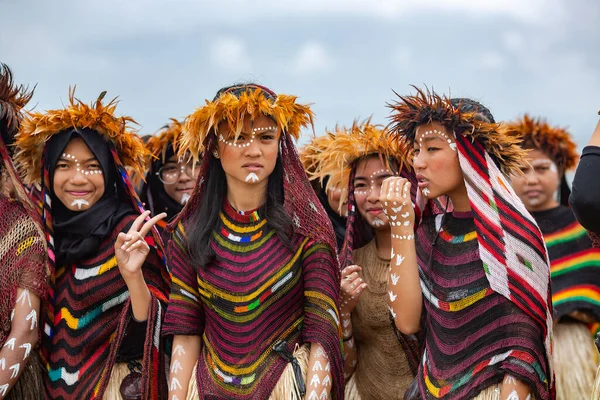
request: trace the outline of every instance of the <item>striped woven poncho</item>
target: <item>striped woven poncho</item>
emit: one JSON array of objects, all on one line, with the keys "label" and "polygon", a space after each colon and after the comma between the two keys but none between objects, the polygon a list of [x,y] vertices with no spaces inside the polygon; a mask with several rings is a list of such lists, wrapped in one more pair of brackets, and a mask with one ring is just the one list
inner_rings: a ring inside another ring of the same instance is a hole
[{"label": "striped woven poncho", "polygon": [[173,269],[173,287],[163,333],[177,335],[202,335],[202,347],[196,375],[199,392],[208,398],[249,399],[267,399],[288,363],[273,350],[273,345],[282,339],[288,343],[288,350],[293,351],[297,343],[324,342],[330,346],[340,345],[338,336],[335,294],[338,285],[334,273],[335,261],[329,247],[297,234],[290,251],[285,247],[276,234],[257,213],[240,215],[226,202],[223,207],[218,228],[214,230],[212,244],[217,257],[208,267],[197,272],[186,260],[183,238],[186,232],[180,222],[175,232],[173,244],[169,255]]},{"label": "striped woven poncho", "polygon": [[[48,377],[46,384],[48,395],[54,399],[101,399],[108,383],[131,317],[129,294],[126,284],[119,272],[114,252],[114,245],[119,232],[127,232],[138,214],[132,204],[132,213],[121,220],[115,227],[112,233],[102,241],[95,256],[70,265],[57,265],[52,274],[44,327],[42,355],[47,365]],[[157,232],[153,230],[146,237],[150,250],[142,269],[151,297],[146,334],[144,341],[144,353],[142,361],[143,399],[159,398],[166,388],[166,377],[162,369],[163,351],[159,335],[168,297],[170,278],[164,262],[162,244]],[[48,174],[45,170],[43,198],[45,199],[43,215],[49,241],[49,258],[54,261],[51,204],[48,194]],[[111,149],[121,180],[118,184],[123,185],[129,196],[138,209],[141,205],[115,150]]]},{"label": "striped woven poncho", "polygon": [[553,289],[552,296],[553,305],[555,310],[555,317],[557,321],[575,311],[583,311],[594,323],[595,330],[599,327],[600,317],[600,249],[594,248],[585,230],[577,221],[571,209],[565,206],[559,206],[549,210],[532,213],[542,231],[547,246],[551,264],[551,276]]}]

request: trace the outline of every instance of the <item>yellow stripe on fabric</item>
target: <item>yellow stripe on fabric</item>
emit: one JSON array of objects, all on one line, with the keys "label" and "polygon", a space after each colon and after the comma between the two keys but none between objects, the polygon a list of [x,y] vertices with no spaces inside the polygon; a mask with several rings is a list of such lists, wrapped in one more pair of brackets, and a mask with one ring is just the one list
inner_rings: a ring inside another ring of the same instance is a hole
[{"label": "yellow stripe on fabric", "polygon": [[30,247],[35,243],[36,239],[36,237],[30,237],[23,241],[24,242],[19,243],[16,254],[18,256],[24,251]]},{"label": "yellow stripe on fabric", "polygon": [[177,285],[181,287],[190,293],[193,294],[197,292],[197,290],[186,284],[184,282],[177,278],[173,277],[172,279],[172,283]]},{"label": "yellow stripe on fabric", "polygon": [[232,252],[242,253],[246,252],[250,252],[255,250],[262,246],[266,242],[276,233],[272,229],[269,233],[260,240],[253,243],[249,245],[241,245],[230,242],[226,239],[216,232],[213,232],[213,237],[218,243],[221,246]]},{"label": "yellow stripe on fabric", "polygon": [[75,330],[78,328],[79,318],[74,317],[67,308],[64,307],[60,309],[60,311],[61,319],[65,321],[69,327],[73,330]]},{"label": "yellow stripe on fabric", "polygon": [[331,254],[331,252],[328,246],[324,244],[320,243],[316,243],[310,247],[303,255],[303,260],[309,257],[314,253],[318,251],[322,251]]},{"label": "yellow stripe on fabric", "polygon": [[578,256],[571,257],[561,262],[551,263],[551,273],[556,273],[561,271],[572,267],[576,267],[580,264],[587,263],[600,263],[600,252],[594,251]]},{"label": "yellow stripe on fabric", "polygon": [[[304,245],[309,239],[305,238],[290,261],[289,261],[272,277],[251,294],[247,295],[234,295],[223,291],[209,283],[201,280],[199,276],[197,279],[199,287],[198,291],[206,297],[210,298],[213,294],[219,297],[232,302],[249,302],[253,300],[280,279],[284,274],[288,272],[298,259],[302,251]],[[269,235],[275,232],[273,231]]]},{"label": "yellow stripe on fabric", "polygon": [[118,265],[117,261],[115,256],[113,256],[104,263],[100,265],[100,268],[98,272],[98,276],[110,270]]},{"label": "yellow stripe on fabric", "polygon": [[600,294],[595,290],[587,288],[579,288],[573,289],[563,291],[552,296],[553,303],[562,301],[577,296],[582,297],[600,302]]},{"label": "yellow stripe on fabric", "polygon": [[[266,301],[262,303],[248,314],[232,313],[227,312],[220,308],[215,307],[209,302],[203,303],[205,307],[208,307],[220,316],[228,321],[236,323],[246,323],[255,320],[265,309],[269,307],[281,297],[285,292],[280,290],[268,297]],[[286,287],[294,287],[298,282],[301,277],[301,274],[295,274],[292,280],[287,283]],[[206,298],[207,291],[202,293]]]},{"label": "yellow stripe on fabric", "polygon": [[570,226],[563,230],[544,236],[545,241],[547,246],[550,247],[555,244],[569,240],[572,240],[580,237],[586,234],[585,228],[583,228],[579,223],[575,222]]},{"label": "yellow stripe on fabric", "polygon": [[487,288],[482,290],[464,298],[453,302],[447,302],[449,307],[449,311],[460,311],[470,306],[480,300],[486,297],[488,290]]},{"label": "yellow stripe on fabric", "polygon": [[[206,346],[213,360],[219,369],[231,375],[237,376],[242,375],[247,375],[254,372],[259,364],[262,363],[269,353],[268,352],[262,353],[255,362],[245,367],[237,367],[234,365],[230,365],[226,364],[217,357],[212,346],[209,341],[205,341]],[[293,322],[294,323],[282,333],[277,332],[266,340],[272,342],[274,338],[287,337],[304,321],[301,317]]]},{"label": "yellow stripe on fabric", "polygon": [[223,213],[220,213],[220,217],[223,222],[227,228],[237,233],[248,233],[256,231],[261,228],[266,224],[267,220],[265,219],[264,219],[259,223],[257,225],[253,225],[248,227],[241,227],[234,224],[225,217]]},{"label": "yellow stripe on fabric", "polygon": [[439,398],[440,396],[440,388],[436,387],[431,381],[428,375],[426,376],[425,377],[425,382],[428,392],[434,396],[435,398]]},{"label": "yellow stripe on fabric", "polygon": [[319,292],[313,291],[304,291],[305,297],[314,298],[321,300],[325,302],[335,310],[336,315],[339,318],[337,307],[335,303],[330,297],[326,296]]}]

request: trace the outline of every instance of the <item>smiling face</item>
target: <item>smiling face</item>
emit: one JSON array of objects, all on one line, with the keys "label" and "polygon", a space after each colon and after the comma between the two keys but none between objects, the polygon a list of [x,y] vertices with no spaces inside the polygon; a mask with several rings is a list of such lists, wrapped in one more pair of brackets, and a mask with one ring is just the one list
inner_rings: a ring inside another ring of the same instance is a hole
[{"label": "smiling face", "polygon": [[104,179],[102,167],[96,157],[81,138],[77,137],[69,141],[56,164],[53,179],[53,191],[56,196],[66,208],[72,211],[83,211],[89,209],[103,196],[105,189]]},{"label": "smiling face", "polygon": [[174,200],[180,204],[184,205],[191,196],[194,188],[196,178],[200,170],[200,166],[192,161],[185,163],[184,162],[178,163],[177,160],[177,156],[174,155],[167,160],[160,171],[161,179],[165,192]]},{"label": "smiling face", "polygon": [[356,172],[354,180],[354,193],[356,204],[358,211],[368,224],[377,230],[386,229],[390,229],[388,218],[384,213],[382,206],[379,200],[381,187],[384,180],[389,177],[395,175],[378,156],[372,156],[359,161],[356,168]]},{"label": "smiling face", "polygon": [[431,199],[444,195],[452,197],[459,193],[466,193],[462,172],[459,161],[454,135],[447,130],[444,126],[438,123],[431,123],[426,125],[422,125],[417,128],[414,144],[414,161],[413,166],[417,175],[418,185],[423,195]]},{"label": "smiling face", "polygon": [[522,168],[523,176],[516,175],[512,176],[511,182],[516,194],[519,196],[529,211],[541,211],[550,209],[555,207],[559,204],[555,197],[560,184],[560,172],[555,164],[545,153],[537,149],[529,151],[525,164]]},{"label": "smiling face", "polygon": [[259,116],[254,121],[245,117],[242,130],[236,141],[234,133],[230,131],[226,122],[220,122],[217,133],[218,143],[217,147],[220,160],[228,181],[233,180],[243,184],[266,186],[268,179],[276,165],[279,150],[280,130],[273,120],[265,116]]}]

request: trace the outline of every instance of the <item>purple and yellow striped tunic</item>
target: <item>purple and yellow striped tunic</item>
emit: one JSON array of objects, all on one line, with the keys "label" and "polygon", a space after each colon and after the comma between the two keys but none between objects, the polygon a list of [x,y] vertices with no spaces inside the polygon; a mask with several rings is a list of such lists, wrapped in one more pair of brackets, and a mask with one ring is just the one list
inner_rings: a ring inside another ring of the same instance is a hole
[{"label": "purple and yellow striped tunic", "polygon": [[[336,264],[328,246],[298,235],[293,239],[291,250],[285,246],[264,219],[255,218],[256,214],[239,215],[226,202],[220,216],[220,223],[213,232],[211,245],[216,255],[215,259],[205,268],[197,270],[188,263],[185,248],[185,230],[181,222],[177,225],[170,248],[170,259],[173,276],[172,291],[163,333],[169,335],[198,335],[202,337],[201,352],[198,356],[197,381],[200,394],[209,398],[248,399],[264,399],[268,398],[287,363],[272,347],[281,340],[285,340],[291,352],[297,344],[319,342],[326,349],[337,348],[337,354],[330,354],[330,358],[337,362],[341,373],[341,350],[339,320],[336,304],[339,288],[335,273]],[[334,390],[343,390],[343,378],[334,376],[332,363]]]}]

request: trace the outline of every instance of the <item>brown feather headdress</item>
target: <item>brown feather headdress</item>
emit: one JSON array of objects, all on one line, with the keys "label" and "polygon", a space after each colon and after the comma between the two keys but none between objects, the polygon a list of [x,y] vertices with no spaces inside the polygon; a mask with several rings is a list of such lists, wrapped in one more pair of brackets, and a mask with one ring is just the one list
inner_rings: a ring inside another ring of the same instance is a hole
[{"label": "brown feather headdress", "polygon": [[28,91],[27,87],[14,85],[12,73],[7,65],[0,63],[0,129],[3,129],[2,137],[8,147],[13,141],[15,136],[18,131],[20,122],[22,119],[22,110],[31,99],[33,95],[33,91]]},{"label": "brown feather headdress", "polygon": [[561,171],[567,171],[575,168],[579,159],[577,151],[577,147],[568,131],[562,128],[550,126],[546,120],[541,118],[532,118],[526,113],[522,118],[507,124],[509,133],[512,135],[522,138],[524,149],[538,149],[548,154]]},{"label": "brown feather headdress", "polygon": [[117,117],[115,113],[117,102],[116,98],[104,105],[102,101],[107,92],[102,92],[96,101],[90,105],[85,104],[80,100],[74,97],[74,88],[69,90],[69,104],[65,109],[51,110],[44,113],[38,112],[30,113],[22,122],[16,143],[18,149],[15,155],[15,160],[22,172],[26,184],[33,184],[41,180],[41,164],[45,143],[55,135],[67,129],[76,129],[87,128],[95,130],[108,141],[112,143],[124,167],[130,171],[143,176],[146,157],[148,153],[143,142],[131,125],[136,123],[131,117],[125,116]]},{"label": "brown feather headdress", "polygon": [[164,164],[168,147],[170,144],[175,154],[177,154],[183,126],[178,120],[171,118],[171,122],[163,127],[158,133],[150,137],[146,143],[146,147],[150,153],[147,158],[147,168],[149,169],[151,163],[156,159],[160,159]]},{"label": "brown feather headdress", "polygon": [[498,165],[502,172],[508,175],[512,173],[520,173],[520,167],[527,152],[520,147],[521,140],[518,136],[509,135],[505,124],[492,123],[483,119],[477,111],[469,112],[460,111],[460,105],[456,108],[448,97],[439,95],[429,89],[423,90],[413,86],[417,92],[416,95],[398,96],[401,100],[387,105],[392,111],[390,126],[390,133],[398,139],[410,145],[414,141],[417,127],[434,122],[438,122],[456,134],[462,134],[472,141],[479,141]]},{"label": "brown feather headdress", "polygon": [[[311,180],[318,179],[322,181],[328,177],[327,189],[338,188],[347,188],[352,166],[356,160],[372,155],[378,154],[386,162],[397,160],[399,169],[404,165],[409,165],[407,148],[403,142],[394,139],[382,125],[373,125],[369,119],[361,123],[354,121],[353,125],[349,128],[344,127],[340,128],[336,127],[334,132],[321,137],[314,149],[310,143],[305,149],[304,164]],[[347,199],[347,194],[344,190],[340,203],[343,204]]]},{"label": "brown feather headdress", "polygon": [[258,86],[256,89],[244,91],[239,96],[226,92],[213,101],[206,100],[206,104],[196,110],[186,118],[184,130],[180,144],[179,153],[190,152],[196,162],[205,149],[206,140],[210,135],[214,135],[219,123],[226,120],[230,129],[235,135],[236,141],[243,127],[244,117],[249,116],[252,120],[262,115],[272,118],[281,130],[297,140],[300,136],[302,127],[313,126],[313,113],[308,105],[296,104],[296,96],[281,94],[275,96],[274,100],[265,95],[265,91]]}]

